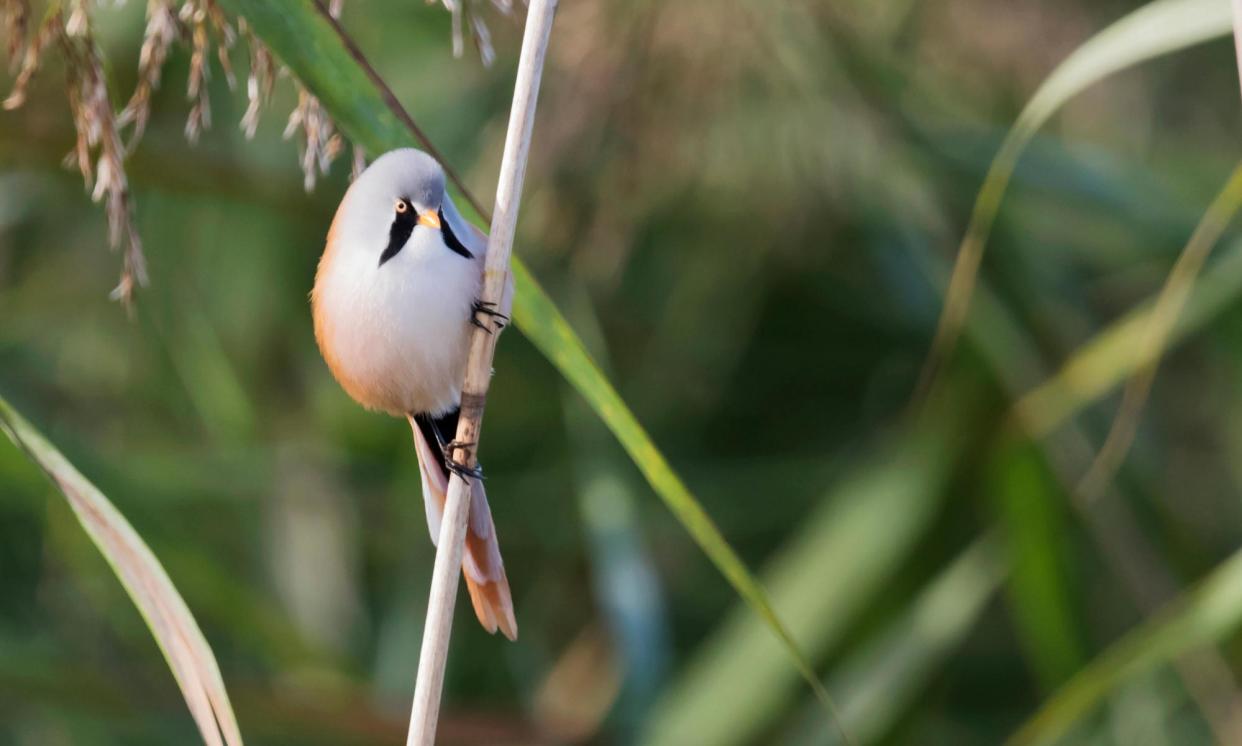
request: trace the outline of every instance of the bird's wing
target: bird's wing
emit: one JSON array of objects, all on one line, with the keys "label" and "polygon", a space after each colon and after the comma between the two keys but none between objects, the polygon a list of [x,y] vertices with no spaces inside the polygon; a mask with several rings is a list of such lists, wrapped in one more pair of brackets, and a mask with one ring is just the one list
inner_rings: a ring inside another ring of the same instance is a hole
[{"label": "bird's wing", "polygon": [[[464,547],[462,565],[463,573],[476,615],[484,628],[493,634],[499,629],[509,640],[517,640],[517,627],[513,604],[494,525],[484,488],[480,480],[472,479],[468,530]],[[448,477],[438,443],[428,439],[414,416],[410,416],[420,471],[428,525],[433,545],[437,542],[448,490]]]},{"label": "bird's wing", "polygon": [[414,417],[409,417],[413,431],[429,533],[433,545],[437,545],[444,508],[447,498],[448,481],[439,465],[439,449],[429,443]]}]

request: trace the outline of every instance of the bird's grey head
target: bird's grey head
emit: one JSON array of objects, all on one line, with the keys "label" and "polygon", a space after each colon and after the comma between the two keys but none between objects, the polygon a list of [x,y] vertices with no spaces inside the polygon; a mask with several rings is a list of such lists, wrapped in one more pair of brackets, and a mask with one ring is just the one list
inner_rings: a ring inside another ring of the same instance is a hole
[{"label": "bird's grey head", "polygon": [[429,155],[417,149],[407,148],[387,152],[375,160],[357,179],[352,189],[366,192],[368,196],[381,201],[388,200],[390,209],[397,199],[406,199],[420,212],[436,212],[441,206],[445,189],[445,174],[439,163]]},{"label": "bird's grey head", "polygon": [[380,266],[398,254],[415,235],[440,231],[440,216],[447,200],[444,171],[434,158],[416,149],[408,148],[388,152],[376,159],[354,182],[343,201],[338,218],[338,239],[347,241],[351,251],[374,252],[375,262]]}]

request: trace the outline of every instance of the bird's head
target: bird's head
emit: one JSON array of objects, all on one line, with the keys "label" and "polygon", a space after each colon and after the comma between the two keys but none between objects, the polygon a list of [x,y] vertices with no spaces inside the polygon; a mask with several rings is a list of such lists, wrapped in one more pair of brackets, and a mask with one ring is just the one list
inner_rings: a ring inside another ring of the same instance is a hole
[{"label": "bird's head", "polygon": [[329,249],[342,252],[368,254],[375,267],[382,268],[412,244],[442,245],[468,258],[473,256],[457,238],[461,231],[462,221],[446,192],[444,170],[432,157],[419,150],[409,148],[391,151],[376,159],[353,183],[341,203],[329,240]]}]

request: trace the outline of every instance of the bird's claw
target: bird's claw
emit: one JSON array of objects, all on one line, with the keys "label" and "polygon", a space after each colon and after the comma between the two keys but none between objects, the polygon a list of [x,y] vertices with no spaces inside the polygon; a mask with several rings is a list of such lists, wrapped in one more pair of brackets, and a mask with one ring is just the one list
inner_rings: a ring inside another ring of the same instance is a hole
[{"label": "bird's claw", "polygon": [[484,478],[483,472],[481,466],[477,465],[471,467],[450,457],[446,457],[445,462],[446,468],[450,473],[455,474],[467,481],[471,478],[481,480]]},{"label": "bird's claw", "polygon": [[444,445],[443,449],[445,454],[445,464],[448,471],[467,480],[471,478],[482,480],[484,478],[481,466],[477,464],[471,467],[462,462],[455,460],[452,455],[456,450],[473,448],[477,443],[453,440]]},{"label": "bird's claw", "polygon": [[[494,331],[500,331],[508,324],[509,317],[494,309],[497,304],[480,300],[475,300],[472,306],[471,324],[490,334]],[[480,315],[489,316],[492,321],[492,326],[488,326],[479,317]]]}]

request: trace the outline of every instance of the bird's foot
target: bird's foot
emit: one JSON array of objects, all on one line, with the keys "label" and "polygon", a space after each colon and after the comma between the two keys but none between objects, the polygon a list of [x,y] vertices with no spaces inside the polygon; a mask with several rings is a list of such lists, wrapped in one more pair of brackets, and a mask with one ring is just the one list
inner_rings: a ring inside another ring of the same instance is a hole
[{"label": "bird's foot", "polygon": [[480,480],[484,478],[483,472],[481,466],[477,465],[471,467],[450,457],[446,457],[445,464],[447,469],[450,473],[455,474],[467,481],[472,478]]},{"label": "bird's foot", "polygon": [[473,478],[481,480],[484,478],[481,466],[477,464],[472,467],[467,465],[463,462],[455,460],[452,455],[456,450],[473,448],[477,443],[454,440],[446,444],[443,449],[445,456],[445,467],[451,473],[456,474],[466,480]]},{"label": "bird's foot", "polygon": [[[471,323],[475,326],[490,334],[494,331],[498,332],[506,326],[509,320],[508,316],[494,309],[497,304],[476,299],[472,305]],[[490,317],[492,326],[486,325],[480,315]]]}]

